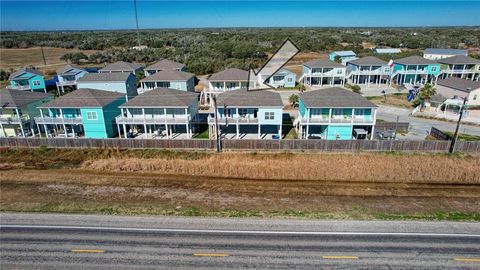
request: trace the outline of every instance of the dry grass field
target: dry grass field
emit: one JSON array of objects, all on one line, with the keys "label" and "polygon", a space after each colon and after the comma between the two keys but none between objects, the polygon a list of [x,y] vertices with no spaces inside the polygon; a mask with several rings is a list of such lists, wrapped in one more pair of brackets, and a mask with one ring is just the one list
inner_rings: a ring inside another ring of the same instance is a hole
[{"label": "dry grass field", "polygon": [[134,151],[101,149],[56,150],[39,148],[31,150],[1,150],[0,155],[0,211],[59,212],[146,215],[256,216],[267,217],[334,218],[363,219],[417,219],[480,220],[480,156],[461,155],[457,156],[445,155],[373,153],[309,154],[277,154],[182,152],[145,150]]},{"label": "dry grass field", "polygon": [[[65,61],[60,60],[60,57],[66,53],[71,52],[78,52],[79,50],[75,49],[71,49],[48,47],[43,48],[47,65],[44,64],[40,47],[31,47],[33,48],[19,49],[12,49],[0,48],[0,69],[5,69],[7,70],[11,68],[15,70],[29,65],[32,65],[43,71],[55,70],[63,65],[65,65]],[[88,51],[81,51],[87,55],[93,54],[96,51]]]}]

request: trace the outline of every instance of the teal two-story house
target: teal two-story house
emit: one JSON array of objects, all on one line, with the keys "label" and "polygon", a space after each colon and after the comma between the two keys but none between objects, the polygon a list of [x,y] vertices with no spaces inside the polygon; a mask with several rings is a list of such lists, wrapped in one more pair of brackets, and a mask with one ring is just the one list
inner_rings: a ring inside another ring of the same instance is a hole
[{"label": "teal two-story house", "polygon": [[0,137],[26,137],[38,135],[38,130],[35,130],[34,119],[35,116],[39,115],[38,106],[53,99],[53,95],[39,92],[21,91],[10,89],[2,89],[0,92]]},{"label": "teal two-story house", "polygon": [[220,137],[231,139],[280,139],[282,136],[283,103],[279,94],[270,90],[247,91],[246,89],[238,89],[225,92],[218,95],[216,104],[217,108],[217,121],[215,121],[215,113],[209,115],[208,120],[210,137],[215,139],[216,133],[215,129],[218,123]]},{"label": "teal two-story house", "polygon": [[140,81],[141,85],[142,92],[148,91],[152,89],[159,88],[169,88],[179,90],[192,92],[195,91],[195,75],[191,73],[186,72],[177,70],[161,70],[145,78]]},{"label": "teal two-story house", "polygon": [[415,85],[417,84],[434,83],[437,79],[441,72],[441,65],[438,63],[428,59],[423,58],[419,56],[410,56],[404,58],[393,60],[393,69],[391,77],[391,83],[394,82],[399,85],[404,84],[411,84]]},{"label": "teal two-story house", "polygon": [[35,122],[44,133],[46,137],[62,137],[109,138],[117,135],[117,131],[115,121],[115,117],[120,114],[119,106],[126,101],[126,97],[122,93],[100,90],[82,88],[55,99],[38,107],[40,111],[40,116],[35,118]]},{"label": "teal two-story house", "polygon": [[25,68],[13,73],[9,77],[10,84],[9,88],[11,89],[28,91],[37,92],[46,92],[46,88],[43,73],[37,70],[30,68]]},{"label": "teal two-story house", "polygon": [[377,106],[360,95],[346,89],[337,87],[310,91],[299,94],[299,118],[296,124],[300,138],[307,139],[345,140],[373,138],[374,128],[376,121],[376,110]]}]

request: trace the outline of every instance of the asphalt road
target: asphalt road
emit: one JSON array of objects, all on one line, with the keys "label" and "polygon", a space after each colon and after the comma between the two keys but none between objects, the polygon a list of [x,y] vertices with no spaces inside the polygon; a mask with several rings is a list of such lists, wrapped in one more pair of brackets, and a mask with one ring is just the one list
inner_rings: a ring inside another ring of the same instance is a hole
[{"label": "asphalt road", "polygon": [[0,252],[2,269],[480,269],[480,227],[477,223],[417,222],[311,221],[289,220],[186,218],[139,218],[131,217],[1,214]]}]

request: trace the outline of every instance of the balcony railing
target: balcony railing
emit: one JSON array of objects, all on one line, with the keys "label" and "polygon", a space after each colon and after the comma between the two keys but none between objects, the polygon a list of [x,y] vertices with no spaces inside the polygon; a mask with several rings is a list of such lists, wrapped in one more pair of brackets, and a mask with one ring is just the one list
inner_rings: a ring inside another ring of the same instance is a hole
[{"label": "balcony railing", "polygon": [[[257,124],[258,122],[258,118],[238,117],[218,117],[218,123],[223,125],[230,124],[237,124],[235,123],[244,124]],[[213,116],[209,116],[208,119],[208,123],[211,124],[215,124],[215,119]]]},{"label": "balcony railing", "polygon": [[333,118],[324,117],[326,118],[320,117],[304,118],[302,117],[299,119],[301,124],[307,124],[312,123],[310,124],[324,123],[328,124],[329,123],[345,123],[358,124],[362,123],[367,124],[372,124],[374,120],[370,117],[364,118],[366,117],[356,117],[352,118],[350,117],[346,118],[346,117],[341,118],[337,118],[331,117]]},{"label": "balcony railing", "polygon": [[28,120],[28,117],[25,115],[23,115],[19,117],[15,116],[0,116],[0,123],[5,124],[20,124],[23,122]]},{"label": "balcony railing", "polygon": [[31,90],[31,89],[30,85],[20,85],[16,84],[18,85],[9,86],[9,88],[17,90]]},{"label": "balcony railing", "polygon": [[51,117],[46,116],[42,117],[35,117],[35,122],[38,124],[82,124],[83,122],[81,117]]},{"label": "balcony railing", "polygon": [[130,117],[120,116],[116,117],[116,123],[119,124],[138,124],[136,125],[145,124],[157,125],[168,124],[188,124],[190,120],[190,116],[179,116],[177,115],[173,117],[171,116],[164,117],[166,116],[144,117]]},{"label": "balcony railing", "polygon": [[354,70],[349,73],[349,75],[390,75],[390,73],[389,71],[379,70],[370,70],[372,71],[366,70]]},{"label": "balcony railing", "polygon": [[56,82],[56,85],[59,86],[67,86],[76,85],[77,83],[77,81],[75,80],[71,80],[65,81],[66,80],[62,81]]}]

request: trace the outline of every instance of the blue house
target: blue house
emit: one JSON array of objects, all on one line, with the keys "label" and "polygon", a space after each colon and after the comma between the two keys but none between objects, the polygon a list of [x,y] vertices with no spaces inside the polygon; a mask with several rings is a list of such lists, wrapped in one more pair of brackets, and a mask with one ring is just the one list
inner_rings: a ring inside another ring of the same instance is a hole
[{"label": "blue house", "polygon": [[341,60],[341,63],[344,64],[349,61],[351,61],[357,59],[356,54],[352,51],[334,51],[329,54],[329,60],[334,61],[335,61],[338,56]]},{"label": "blue house", "polygon": [[299,116],[297,128],[301,138],[308,139],[344,140],[373,138],[374,128],[376,121],[376,110],[377,106],[360,95],[346,89],[337,87],[310,91],[299,94]]},{"label": "blue house", "polygon": [[35,131],[34,118],[35,116],[39,115],[37,107],[38,106],[53,99],[53,95],[37,92],[21,91],[9,89],[0,90],[0,137],[14,137],[21,136],[23,137],[36,136],[38,131]]},{"label": "blue house", "polygon": [[155,73],[145,78],[140,81],[141,85],[142,91],[147,91],[156,88],[168,88],[185,91],[189,91],[191,92],[195,91],[195,75],[187,72],[175,70],[163,70]]},{"label": "blue house", "polygon": [[198,94],[186,91],[164,88],[156,88],[143,93],[120,106],[122,113],[116,119],[119,131],[123,130],[123,137],[128,138],[128,131],[132,131],[131,136],[137,136],[143,138],[191,138],[194,130],[192,124],[197,119],[198,109]]},{"label": "blue house", "polygon": [[39,71],[34,69],[29,68],[25,68],[11,74],[9,78],[11,84],[8,88],[18,90],[23,90],[35,92],[46,92],[45,82],[43,74]]},{"label": "blue house", "polygon": [[145,68],[145,77],[152,75],[157,72],[165,70],[167,70],[186,71],[186,67],[184,64],[173,61],[167,59],[163,59]]},{"label": "blue house", "polygon": [[57,81],[56,84],[58,92],[59,93],[64,93],[65,91],[65,87],[67,87],[73,90],[77,89],[77,80],[84,76],[84,75],[88,73],[87,71],[78,67],[71,65],[67,65],[57,70],[58,83]]},{"label": "blue house", "polygon": [[259,74],[257,75],[258,81],[259,79],[258,84],[261,85],[265,82],[265,83],[274,88],[291,88],[295,87],[296,81],[296,74],[287,69],[283,68],[279,70],[273,75],[269,74]]},{"label": "blue house", "polygon": [[121,93],[127,96],[127,98],[131,98],[138,95],[137,94],[136,77],[132,73],[127,72],[113,73],[90,73],[86,74],[77,81],[78,88],[86,88],[103,90],[108,91]]},{"label": "blue house", "polygon": [[46,137],[64,137],[107,138],[117,136],[117,129],[115,128],[115,117],[120,114],[119,106],[125,102],[125,97],[122,93],[92,89],[84,89],[82,88],[55,99],[38,107],[40,111],[40,117],[35,117],[35,121],[39,128],[43,127],[43,131]]},{"label": "blue house", "polygon": [[[216,111],[219,129],[219,133],[223,138],[238,139],[243,138],[248,139],[275,138],[280,139],[282,136],[282,127],[283,105],[280,94],[269,90],[251,91],[244,89],[226,91],[218,95],[217,102],[217,111]],[[216,125],[214,114],[208,116],[209,131],[210,137],[214,138],[216,135],[215,129]]]},{"label": "blue house", "polygon": [[441,65],[438,63],[428,59],[423,58],[419,56],[411,56],[399,59],[393,60],[393,72],[391,76],[391,82],[395,82],[400,85],[408,83],[411,84],[417,84],[434,83],[437,79],[441,72]]}]

